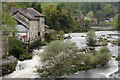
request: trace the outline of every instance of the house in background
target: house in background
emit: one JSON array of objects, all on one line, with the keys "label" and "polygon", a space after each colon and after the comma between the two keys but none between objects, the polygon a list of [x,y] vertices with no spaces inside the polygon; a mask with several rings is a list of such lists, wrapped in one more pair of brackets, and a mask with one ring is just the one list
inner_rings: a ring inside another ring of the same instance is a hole
[{"label": "house in background", "polygon": [[23,42],[27,44],[30,44],[37,40],[41,39],[42,40],[44,39],[45,35],[45,19],[44,15],[41,14],[34,9],[32,8],[11,8],[11,13],[14,18],[15,18],[18,23],[18,25],[16,26],[19,31],[19,36],[20,34],[19,38],[20,37],[19,39]]}]

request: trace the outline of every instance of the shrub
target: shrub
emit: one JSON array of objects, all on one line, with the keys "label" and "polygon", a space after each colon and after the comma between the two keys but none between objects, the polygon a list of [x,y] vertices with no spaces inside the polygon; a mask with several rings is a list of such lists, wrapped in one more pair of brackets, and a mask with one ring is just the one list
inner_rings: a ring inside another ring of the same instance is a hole
[{"label": "shrub", "polygon": [[113,43],[111,44],[118,45],[118,41],[115,40],[111,42]]},{"label": "shrub", "polygon": [[81,66],[82,61],[83,63],[84,54],[74,54],[74,57],[72,61],[72,65]]},{"label": "shrub", "polygon": [[23,60],[27,59],[31,59],[32,57],[32,53],[25,53],[27,52],[24,53],[19,56],[19,60],[23,61]]},{"label": "shrub", "polygon": [[[76,47],[72,42],[68,41],[61,41],[55,40],[57,41],[53,41],[45,48],[44,49],[44,50],[42,54],[40,56],[42,60],[42,62],[48,64],[50,66],[47,71],[49,73],[51,73],[49,74],[53,77],[64,75],[63,74],[68,72],[69,70],[70,72],[71,64],[71,58],[74,52],[73,53],[73,49],[77,48]],[[44,65],[44,68],[46,68],[46,65]]]},{"label": "shrub", "polygon": [[91,54],[87,53],[86,53],[84,57],[85,64],[88,65],[92,65],[93,63],[93,56]]},{"label": "shrub", "polygon": [[101,40],[102,42],[103,38],[101,36],[98,38],[100,42]]},{"label": "shrub", "polygon": [[106,53],[102,53],[101,55],[101,53],[97,53],[96,57],[97,63],[102,65],[109,61],[110,57],[111,57],[110,54]]},{"label": "shrub", "polygon": [[57,35],[55,34],[50,34],[50,40],[56,40],[57,39]]},{"label": "shrub", "polygon": [[87,42],[88,46],[95,46],[96,44],[96,35],[94,31],[95,30],[90,30],[87,32],[86,39],[88,43]]},{"label": "shrub", "polygon": [[107,41],[103,41],[101,45],[103,46],[107,46],[108,44],[108,42]]},{"label": "shrub", "polygon": [[106,38],[104,38],[104,40],[109,40]]},{"label": "shrub", "polygon": [[59,36],[60,38],[64,38],[65,36],[64,35],[64,31],[59,31]]},{"label": "shrub", "polygon": [[119,61],[120,59],[120,54],[116,59],[116,61]]},{"label": "shrub", "polygon": [[39,44],[41,46],[45,46],[46,45],[46,41],[44,40],[42,41],[40,41]]},{"label": "shrub", "polygon": [[18,42],[17,37],[13,36],[11,37],[9,37],[9,53],[15,57],[19,58],[19,55],[22,54],[23,54],[23,50],[24,50],[23,45],[19,40]]},{"label": "shrub", "polygon": [[110,50],[105,46],[104,46],[99,49],[99,53],[108,53]]},{"label": "shrub", "polygon": [[105,35],[100,35],[103,37],[105,37]]},{"label": "shrub", "polygon": [[105,46],[104,46],[100,48],[98,53],[96,55],[96,60],[98,64],[104,64],[109,61],[109,60],[111,56],[108,52],[109,52],[109,49]]}]

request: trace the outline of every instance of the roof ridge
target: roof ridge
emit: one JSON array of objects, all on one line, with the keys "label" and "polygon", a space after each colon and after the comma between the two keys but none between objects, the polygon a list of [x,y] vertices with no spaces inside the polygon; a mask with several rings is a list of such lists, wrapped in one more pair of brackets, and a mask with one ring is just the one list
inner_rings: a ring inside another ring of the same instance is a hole
[{"label": "roof ridge", "polygon": [[41,16],[45,16],[43,15],[33,8],[30,9],[32,9]]}]

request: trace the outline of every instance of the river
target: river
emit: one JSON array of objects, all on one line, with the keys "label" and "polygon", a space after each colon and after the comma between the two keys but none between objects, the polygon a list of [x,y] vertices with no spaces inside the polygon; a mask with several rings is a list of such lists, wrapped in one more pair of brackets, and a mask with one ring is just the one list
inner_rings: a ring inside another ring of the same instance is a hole
[{"label": "river", "polygon": [[[70,78],[107,78],[105,77],[109,78],[109,75],[114,73],[114,72],[118,71],[118,62],[117,60],[116,62],[114,57],[116,57],[118,54],[118,46],[114,45],[109,42],[107,47],[110,49],[110,54],[113,56],[110,60],[106,65],[99,68],[92,69],[85,71],[79,71],[74,74],[69,75]],[[39,78],[39,74],[37,72],[37,68],[42,66],[42,64],[40,60],[40,57],[37,55],[41,55],[40,54],[43,50],[43,48],[38,50],[37,49],[33,50],[33,58],[30,60],[18,61],[18,63],[16,67],[16,70],[12,73],[4,76],[3,78]],[[85,39],[86,33],[70,33],[70,35],[72,38],[70,39],[71,41],[76,43],[76,45],[80,48],[88,46],[86,45],[86,41]],[[96,35],[98,36],[103,35],[105,35],[106,39],[108,36],[108,34],[118,34],[118,32],[116,31],[96,31]],[[118,36],[112,36],[112,38],[108,38],[108,40],[114,40],[118,39]],[[97,51],[100,47],[101,46],[95,48]],[[66,37],[69,34],[65,34]]]}]

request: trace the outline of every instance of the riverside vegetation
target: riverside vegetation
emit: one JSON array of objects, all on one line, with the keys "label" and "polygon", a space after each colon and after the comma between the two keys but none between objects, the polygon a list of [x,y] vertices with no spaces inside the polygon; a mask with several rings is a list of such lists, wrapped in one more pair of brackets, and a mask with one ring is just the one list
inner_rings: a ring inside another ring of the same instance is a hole
[{"label": "riverside vegetation", "polygon": [[[109,53],[109,50],[105,45],[98,50],[100,51],[94,51],[96,50],[92,49],[88,52],[84,53],[86,54],[81,53],[83,54],[79,54],[77,53],[82,52],[85,50],[78,49],[78,48],[75,43],[72,42],[68,40],[54,40],[56,41],[52,41],[45,49],[44,47],[44,50],[40,56],[40,58],[41,58],[44,65],[40,68],[37,70],[40,74],[41,77],[59,77],[65,75],[66,75],[77,72],[78,71],[91,69],[105,64],[108,62],[111,56]],[[87,39],[88,42],[92,41],[92,42],[96,39],[90,39],[92,38],[88,39],[87,37],[88,41]],[[90,37],[91,31],[87,33],[90,34],[86,36],[89,37]],[[92,46],[96,45],[95,44],[94,42],[93,45],[89,45]],[[92,34],[96,35],[94,33],[94,32]],[[93,37],[95,37],[94,35]]]}]

